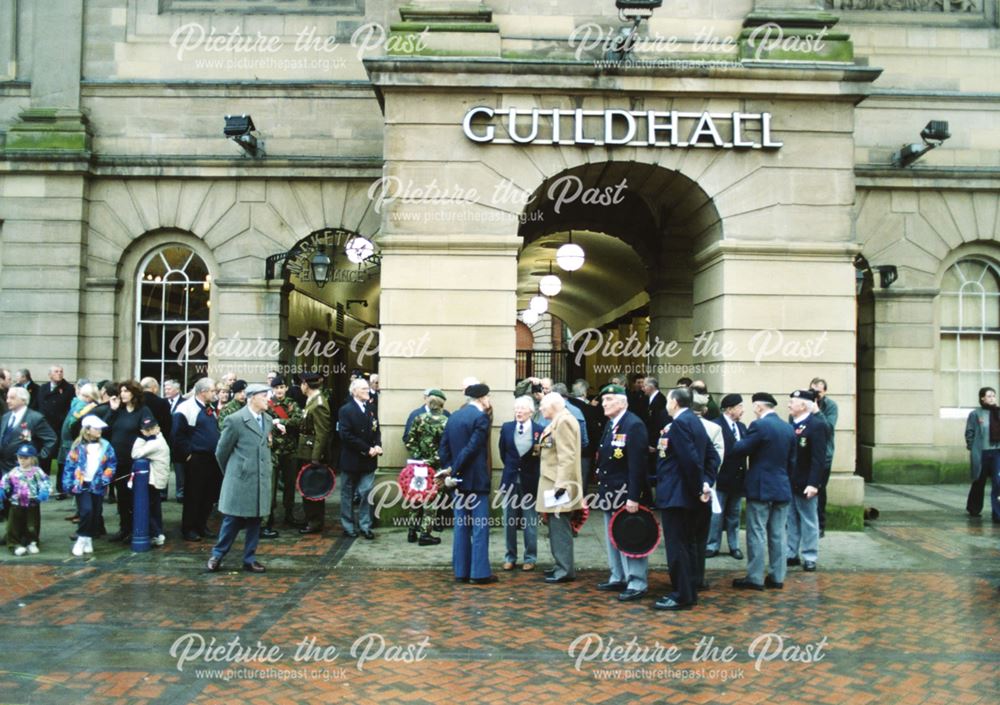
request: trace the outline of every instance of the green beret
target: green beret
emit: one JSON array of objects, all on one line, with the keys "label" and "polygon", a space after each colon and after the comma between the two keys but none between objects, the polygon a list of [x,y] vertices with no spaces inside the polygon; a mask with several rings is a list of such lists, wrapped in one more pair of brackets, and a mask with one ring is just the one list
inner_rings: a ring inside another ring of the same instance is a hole
[{"label": "green beret", "polygon": [[441,390],[437,389],[428,389],[426,392],[426,396],[432,396],[440,398],[442,400],[446,401],[447,399],[445,395]]},{"label": "green beret", "polygon": [[600,394],[602,396],[606,394],[626,395],[626,391],[624,387],[620,385],[612,384],[608,384],[601,389]]}]

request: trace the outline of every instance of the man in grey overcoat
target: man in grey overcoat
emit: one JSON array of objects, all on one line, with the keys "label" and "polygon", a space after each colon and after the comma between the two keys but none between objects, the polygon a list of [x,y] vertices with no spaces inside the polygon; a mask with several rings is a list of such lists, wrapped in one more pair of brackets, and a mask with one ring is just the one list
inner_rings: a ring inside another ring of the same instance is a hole
[{"label": "man in grey overcoat", "polygon": [[255,554],[260,535],[261,518],[270,514],[272,465],[269,439],[273,423],[266,412],[268,385],[254,384],[247,387],[247,404],[240,410],[232,414],[223,428],[216,451],[218,463],[223,472],[223,481],[218,507],[223,517],[218,539],[207,565],[209,572],[220,571],[222,560],[228,552],[240,530],[245,529],[243,567],[247,572],[262,573],[266,570],[256,559]]}]

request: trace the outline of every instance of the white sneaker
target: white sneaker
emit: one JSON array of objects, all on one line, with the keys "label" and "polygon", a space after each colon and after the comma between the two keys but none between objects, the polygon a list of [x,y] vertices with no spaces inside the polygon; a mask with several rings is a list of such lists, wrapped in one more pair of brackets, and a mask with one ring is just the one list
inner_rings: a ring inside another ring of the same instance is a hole
[{"label": "white sneaker", "polygon": [[83,549],[84,553],[89,554],[93,554],[93,541],[92,537],[84,537],[84,542]]},{"label": "white sneaker", "polygon": [[27,549],[30,554],[37,554],[39,553],[39,549],[36,543],[32,542],[28,545]]},{"label": "white sneaker", "polygon": [[14,555],[18,556],[22,556],[26,554],[28,549],[23,546],[18,546],[14,551]]},{"label": "white sneaker", "polygon": [[79,557],[83,555],[84,551],[85,539],[79,536],[71,550],[72,555]]},{"label": "white sneaker", "polygon": [[161,534],[152,539],[152,544],[159,547],[165,545],[165,535]]}]

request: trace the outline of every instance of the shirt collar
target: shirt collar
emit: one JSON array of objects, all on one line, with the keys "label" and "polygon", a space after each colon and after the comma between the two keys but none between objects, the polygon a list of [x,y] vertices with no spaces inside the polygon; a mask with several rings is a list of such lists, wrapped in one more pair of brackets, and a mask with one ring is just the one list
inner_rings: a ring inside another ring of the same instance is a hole
[{"label": "shirt collar", "polygon": [[797,417],[793,417],[793,421],[797,424],[803,422],[810,414],[810,412],[805,412],[805,413]]},{"label": "shirt collar", "polygon": [[623,410],[616,416],[611,420],[612,428],[616,427],[621,421],[623,417],[628,410],[627,408]]}]

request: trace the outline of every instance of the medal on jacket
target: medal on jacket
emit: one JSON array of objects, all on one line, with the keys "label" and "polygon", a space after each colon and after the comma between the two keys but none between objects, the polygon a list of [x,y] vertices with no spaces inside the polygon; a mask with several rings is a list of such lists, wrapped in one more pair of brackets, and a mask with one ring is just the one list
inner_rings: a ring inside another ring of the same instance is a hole
[{"label": "medal on jacket", "polygon": [[377,419],[373,418],[372,421],[372,430],[377,432],[378,428],[378,423]]},{"label": "medal on jacket", "polygon": [[623,459],[624,455],[622,448],[616,447],[611,455],[615,459]]},{"label": "medal on jacket", "polygon": [[665,459],[666,455],[669,441],[667,436],[661,436],[658,441],[658,456]]},{"label": "medal on jacket", "polygon": [[613,434],[611,441],[611,445],[614,449],[612,455],[613,459],[621,459],[624,457],[624,453],[623,449],[626,443],[627,434]]},{"label": "medal on jacket", "polygon": [[20,434],[23,441],[28,442],[31,440],[31,432],[28,428],[26,423],[21,423],[21,430]]}]

